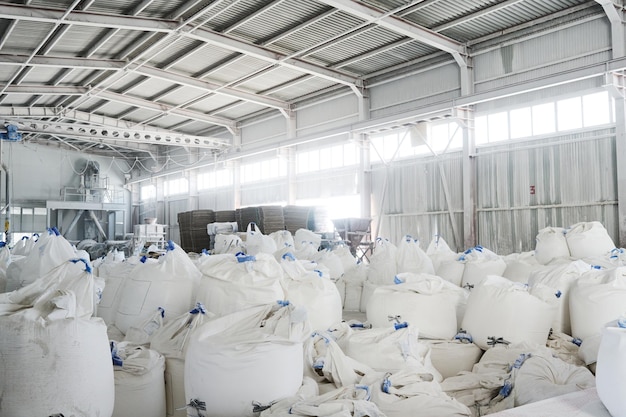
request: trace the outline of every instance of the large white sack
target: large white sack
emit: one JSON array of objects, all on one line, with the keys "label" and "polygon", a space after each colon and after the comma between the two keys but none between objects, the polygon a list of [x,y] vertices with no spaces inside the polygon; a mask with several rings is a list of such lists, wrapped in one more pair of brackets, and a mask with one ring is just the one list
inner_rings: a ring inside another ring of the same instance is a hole
[{"label": "large white sack", "polygon": [[456,258],[457,254],[453,251],[452,251],[447,243],[440,235],[436,234],[430,242],[428,247],[426,253],[432,261],[435,272],[435,274],[441,262],[441,261],[452,258]]},{"label": "large white sack", "polygon": [[198,303],[191,311],[173,319],[155,332],[150,342],[150,348],[162,354],[165,358],[165,385],[166,413],[168,417],[186,417],[187,413],[185,408],[186,402],[184,390],[184,362],[189,340],[194,331],[204,323],[207,318],[207,313],[202,304]]},{"label": "large white sack", "polygon": [[547,227],[539,231],[536,237],[535,258],[538,263],[545,265],[551,262],[552,260],[562,258],[570,258],[570,252],[567,241],[565,237],[566,229],[559,227]]},{"label": "large white sack", "polygon": [[314,330],[325,330],[334,324],[342,320],[342,304],[338,289],[332,281],[317,270],[308,271],[302,262],[287,254],[283,258],[280,264],[284,272],[282,282],[286,299],[295,306],[304,308],[307,312],[308,318]]},{"label": "large white sack", "polygon": [[600,333],[605,324],[620,316],[625,311],[626,301],[626,267],[621,267],[610,270],[592,270],[582,275],[572,286],[570,292],[570,309],[572,336],[583,340]]},{"label": "large white sack", "polygon": [[0,242],[0,294],[5,292],[7,280],[6,275],[7,269],[12,259],[11,252],[8,246],[6,246],[6,242]]},{"label": "large white sack", "polygon": [[313,379],[319,383],[330,383],[336,388],[352,385],[360,383],[362,377],[369,372],[373,372],[371,368],[345,355],[342,350],[334,339],[334,335],[327,332],[315,332],[304,342],[304,353],[305,357],[304,366],[304,375]]},{"label": "large white sack", "polygon": [[415,239],[409,235],[405,235],[401,240],[397,247],[396,259],[397,273],[402,273],[406,272],[413,273],[419,273],[434,274],[435,272],[432,261],[424,251],[419,247],[419,240]]},{"label": "large white sack", "polygon": [[363,283],[360,302],[360,306],[359,311],[366,313],[368,304],[371,297],[377,288],[383,286],[391,284],[378,284],[370,282],[369,279]]},{"label": "large white sack", "polygon": [[171,241],[168,244],[166,253],[161,256],[157,262],[147,262],[138,264],[124,281],[121,291],[121,295],[114,322],[116,326],[125,334],[131,325],[142,322],[160,307],[164,308],[168,315],[175,317],[184,313],[193,307],[195,294],[201,274],[182,248]]},{"label": "large white sack", "polygon": [[602,224],[596,221],[590,222],[581,222],[571,226],[567,231],[565,236],[570,253],[573,258],[578,259],[605,255],[615,248],[615,244]]},{"label": "large white sack", "polygon": [[217,254],[227,254],[225,253],[235,254],[244,250],[245,246],[242,240],[238,235],[234,234],[217,234],[215,237],[214,247],[213,248],[212,253]]},{"label": "large white sack", "polygon": [[255,223],[251,222],[247,226],[245,246],[246,248],[246,253],[250,255],[256,255],[260,253],[266,253],[270,254],[274,253],[277,249],[276,243],[272,237],[263,234]]},{"label": "large white sack", "polygon": [[527,284],[532,288],[538,284],[544,285],[560,291],[561,295],[558,299],[557,303],[558,307],[557,313],[552,324],[553,331],[559,333],[571,334],[570,307],[570,290],[575,281],[584,273],[589,271],[593,268],[588,264],[578,259],[577,261],[553,265],[547,265],[535,270],[531,273]]},{"label": "large white sack", "polygon": [[360,311],[361,307],[361,302],[364,284],[367,278],[368,266],[363,263],[359,263],[353,268],[346,270],[341,280],[345,282],[345,293],[344,310],[349,311]]},{"label": "large white sack", "polygon": [[534,271],[541,268],[541,264],[538,263],[534,255],[534,252],[525,252],[521,253],[515,253],[502,257],[506,264],[506,268],[502,276],[510,280],[515,282],[528,283],[529,278]]},{"label": "large white sack", "polygon": [[265,404],[295,395],[302,383],[303,377],[303,348],[301,342],[293,341],[257,330],[248,332],[229,335],[223,333],[218,337],[205,337],[201,327],[191,338],[185,362],[185,393],[188,404],[201,402],[206,404],[205,417],[253,417],[253,402]]},{"label": "large white sack", "polygon": [[463,277],[465,270],[465,264],[463,255],[454,254],[454,256],[448,256],[444,258],[439,258],[439,265],[436,269],[436,275],[441,277],[446,280],[460,287],[462,284]]},{"label": "large white sack", "polygon": [[0,367],[1,417],[29,417],[35,415],[47,416],[57,414],[95,416],[110,416],[113,409],[114,393],[113,372],[105,324],[100,318],[91,318],[95,301],[93,276],[80,264],[66,262],[31,284],[13,292],[0,295]]},{"label": "large white sack", "polygon": [[468,343],[457,340],[430,340],[422,339],[421,342],[430,346],[431,350],[431,360],[432,364],[441,374],[444,380],[461,372],[471,372],[475,364],[478,363],[483,354],[482,349],[473,343]]},{"label": "large white sack", "polygon": [[313,260],[318,264],[320,268],[327,268],[330,278],[335,281],[342,277],[345,271],[342,261],[339,257],[334,251],[324,250],[319,250]]},{"label": "large white sack", "polygon": [[626,359],[626,328],[610,326],[603,329],[601,342],[596,369],[596,382],[598,395],[605,406],[613,417],[626,417],[626,380]]},{"label": "large white sack", "polygon": [[396,261],[398,248],[387,239],[385,239],[378,237],[375,242],[375,246],[369,260],[369,267],[367,280],[371,283],[377,285],[386,285],[393,284],[394,277],[397,273],[397,265]]},{"label": "large white sack", "polygon": [[515,406],[519,406],[594,387],[595,379],[592,373],[586,368],[569,364],[549,354],[540,354],[534,353],[523,362],[516,374],[514,384],[514,392]]},{"label": "large white sack", "polygon": [[302,228],[295,231],[293,240],[296,250],[300,250],[305,248],[312,247],[316,250],[319,248],[322,239],[321,235],[307,229]]},{"label": "large white sack", "polygon": [[341,244],[333,247],[332,251],[340,260],[342,264],[344,272],[347,272],[354,268],[356,268],[359,261],[352,253],[349,246]]},{"label": "large white sack", "polygon": [[105,285],[100,302],[97,307],[97,316],[102,318],[108,325],[113,325],[121,296],[121,291],[125,280],[130,276],[131,272],[140,262],[139,258],[135,256],[123,261],[110,260],[106,260],[98,267],[99,276],[104,279]]},{"label": "large white sack", "polygon": [[397,372],[385,374],[381,373],[370,373],[363,378],[361,383],[370,387],[372,400],[386,417],[395,417],[472,416],[469,408],[452,398],[442,391],[440,384],[432,381],[420,374],[420,370],[409,367]]},{"label": "large white sack", "polygon": [[377,371],[391,372],[397,371],[409,365],[419,369],[421,373],[431,375],[433,379],[438,382],[442,380],[441,374],[433,367],[430,357],[430,346],[418,342],[417,329],[399,323],[396,327],[384,328],[376,328],[358,331],[352,334],[345,343],[345,354]]},{"label": "large white sack", "polygon": [[23,256],[27,255],[31,246],[30,246],[28,241],[32,239],[28,236],[24,236],[12,247],[11,251],[13,255],[18,255]]},{"label": "large white sack", "polygon": [[398,317],[419,329],[420,337],[434,339],[452,339],[457,332],[459,312],[464,309],[466,301],[466,292],[459,287],[439,277],[423,273],[419,274],[411,273],[399,273],[396,277],[397,284],[378,287],[369,299],[366,310],[367,320],[374,327],[391,327],[390,318]]},{"label": "large white sack", "polygon": [[158,307],[152,314],[148,316],[142,321],[133,323],[127,330],[123,339],[124,342],[131,343],[137,345],[143,345],[147,347],[151,344],[152,336],[163,326],[165,319],[165,311],[162,307]]},{"label": "large white sack", "polygon": [[254,306],[274,304],[279,300],[284,300],[285,294],[280,282],[283,274],[281,266],[272,255],[261,253],[256,256],[237,256],[230,254],[212,255],[203,257],[197,267],[203,275],[196,296],[196,302],[202,302],[207,310],[219,316],[249,308]]},{"label": "large white sack", "polygon": [[470,293],[461,327],[471,335],[474,343],[486,351],[494,341],[502,340],[511,343],[517,343],[525,341],[541,345],[545,345],[557,308],[555,303],[556,297],[552,289],[538,285],[530,291],[526,286],[510,281],[505,278],[494,276],[490,276],[484,280],[475,288]]},{"label": "large white sack", "polygon": [[60,234],[56,228],[52,228],[45,234],[39,238],[36,244],[37,250],[31,250],[27,256],[10,264],[7,269],[7,275],[6,292],[12,291],[28,285],[58,266],[71,259],[77,258],[75,248]]},{"label": "large white sack", "polygon": [[127,342],[116,343],[111,341],[111,353],[113,358],[115,383],[115,404],[112,417],[166,417],[165,392],[165,382],[164,378],[165,362],[164,357],[156,351]]},{"label": "large white sack", "polygon": [[506,263],[502,258],[493,252],[481,246],[476,246],[465,251],[459,259],[465,263],[461,286],[471,289],[479,285],[483,279],[490,275],[502,276],[506,268]]}]

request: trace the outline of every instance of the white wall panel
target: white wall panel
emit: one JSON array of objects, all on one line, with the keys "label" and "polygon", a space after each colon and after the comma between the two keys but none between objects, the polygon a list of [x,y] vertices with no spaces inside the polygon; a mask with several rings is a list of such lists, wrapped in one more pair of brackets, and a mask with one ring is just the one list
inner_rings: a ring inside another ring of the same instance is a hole
[{"label": "white wall panel", "polygon": [[235,209],[234,204],[234,192],[232,188],[219,188],[221,189],[200,193],[198,197],[198,204],[200,209],[209,209],[217,211],[220,210],[231,210]]},{"label": "white wall panel", "polygon": [[357,176],[358,166],[352,169],[338,170],[330,170],[304,175],[298,175],[296,182],[296,199],[305,199],[324,198],[357,194]]},{"label": "white wall panel", "polygon": [[305,136],[331,129],[335,127],[344,126],[358,121],[358,100],[355,94],[348,94],[331,100],[327,100],[313,105],[300,108],[297,109],[297,132],[298,136]]},{"label": "white wall panel", "polygon": [[288,185],[286,180],[282,181],[276,181],[242,185],[241,190],[241,206],[252,206],[278,204],[285,204],[288,200]]},{"label": "white wall panel", "polygon": [[286,132],[287,122],[285,117],[279,114],[278,116],[253,123],[243,126],[241,130],[242,136],[242,144],[244,145],[262,140],[280,140],[286,138]]}]

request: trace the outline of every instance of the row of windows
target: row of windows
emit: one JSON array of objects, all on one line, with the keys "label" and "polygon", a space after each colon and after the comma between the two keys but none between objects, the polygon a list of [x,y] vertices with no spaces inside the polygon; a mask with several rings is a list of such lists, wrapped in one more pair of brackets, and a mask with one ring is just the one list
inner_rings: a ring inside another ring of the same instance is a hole
[{"label": "row of windows", "polygon": [[[477,116],[475,120],[475,141],[478,146],[507,140],[527,138],[560,132],[603,125],[614,121],[612,102],[608,92],[603,91],[554,101]],[[461,149],[463,145],[463,135],[461,125],[455,121],[441,121],[413,127],[403,131],[394,131],[389,133],[370,137],[372,163],[386,163],[392,160]],[[360,161],[359,147],[353,142],[296,153],[296,174],[312,173],[324,170],[358,165]],[[241,184],[270,180],[288,176],[288,168],[286,159],[280,157],[241,165]],[[203,173],[198,175],[198,190],[202,191],[219,187],[233,186],[233,170],[221,169]],[[165,196],[187,193],[190,187],[186,178],[179,178],[165,182],[164,192]],[[141,188],[141,200],[156,199],[156,190],[152,184]]]}]

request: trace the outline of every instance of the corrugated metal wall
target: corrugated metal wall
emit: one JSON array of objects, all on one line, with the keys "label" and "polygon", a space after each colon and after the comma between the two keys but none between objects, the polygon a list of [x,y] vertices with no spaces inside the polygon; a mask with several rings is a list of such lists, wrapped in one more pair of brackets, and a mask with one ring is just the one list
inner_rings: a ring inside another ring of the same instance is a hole
[{"label": "corrugated metal wall", "polygon": [[577,222],[598,220],[602,222],[617,243],[618,233],[617,192],[615,150],[615,138],[612,128],[598,131],[555,137],[548,140],[518,143],[479,149],[477,156],[477,179],[478,243],[501,254],[534,250],[536,233],[546,226],[560,226],[567,227]]},{"label": "corrugated metal wall", "polygon": [[[372,223],[374,229],[380,220],[380,229],[376,235],[389,239],[398,244],[400,238],[407,234],[420,239],[420,246],[425,250],[435,234],[442,236],[451,247],[461,251],[463,227],[462,160],[460,151],[440,156],[438,160],[431,157],[396,162],[386,167],[382,165],[374,165],[372,175],[373,190],[372,203],[374,219]],[[445,178],[449,192],[450,206],[446,200],[442,179]],[[454,223],[451,219],[450,209],[453,213]],[[454,226],[458,234],[455,240]]]},{"label": "corrugated metal wall", "polygon": [[357,185],[358,165],[352,168],[321,171],[314,174],[298,175],[296,182],[296,199],[311,199],[358,194]]}]

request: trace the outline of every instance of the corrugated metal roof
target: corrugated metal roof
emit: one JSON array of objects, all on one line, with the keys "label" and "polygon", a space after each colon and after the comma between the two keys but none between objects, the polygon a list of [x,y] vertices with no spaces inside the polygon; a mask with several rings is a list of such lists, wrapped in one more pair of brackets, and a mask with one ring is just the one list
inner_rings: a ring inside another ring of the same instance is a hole
[{"label": "corrugated metal roof", "polygon": [[[216,120],[212,133],[223,134],[224,125],[234,126],[240,121],[306,100],[310,101],[318,91],[325,95],[346,90],[346,79],[333,78],[332,68],[355,82],[373,77],[379,80],[396,74],[397,68],[407,71],[428,64],[428,57],[442,54],[441,50],[383,25],[376,18],[377,11],[416,25],[415,38],[424,27],[460,42],[485,47],[498,32],[515,30],[523,34],[534,29],[527,23],[541,19],[559,25],[585,11],[584,17],[596,15],[605,19],[601,5],[589,0],[471,0],[359,0],[340,11],[319,0],[97,0],[79,3],[80,13],[68,11],[73,0],[35,0],[28,2],[13,0],[5,8],[0,7],[0,83],[11,82],[11,87],[35,86],[32,94],[0,94],[0,105],[58,106],[66,110],[79,109],[135,122],[150,121],[154,127],[168,126],[188,133],[208,131]],[[119,95],[69,96],[36,94],[37,88],[53,85],[66,88],[67,94],[96,87]],[[177,107],[178,115],[136,108],[136,98]],[[191,87],[188,79],[180,81],[179,75],[198,78],[222,89],[222,93],[213,94],[204,86]],[[366,21],[349,7],[372,7],[374,17]],[[69,29],[64,31],[48,19],[60,19],[65,13]],[[147,76],[136,73],[143,66],[148,70],[159,69],[158,76]],[[26,70],[13,62],[27,59],[32,55],[35,59]],[[46,8],[45,19],[38,8]]]}]

